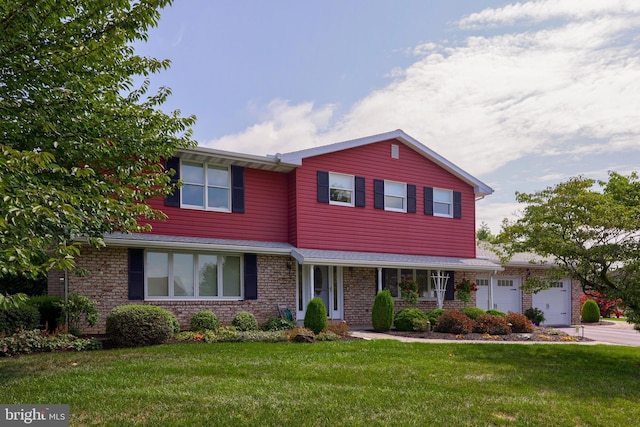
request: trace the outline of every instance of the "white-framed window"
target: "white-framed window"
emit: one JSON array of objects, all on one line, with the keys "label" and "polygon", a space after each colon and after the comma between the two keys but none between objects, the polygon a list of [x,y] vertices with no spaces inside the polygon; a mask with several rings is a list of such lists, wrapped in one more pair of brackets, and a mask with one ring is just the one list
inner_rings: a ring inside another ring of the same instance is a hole
[{"label": "white-framed window", "polygon": [[453,192],[450,190],[445,190],[433,188],[433,212],[434,216],[449,217],[453,217]]},{"label": "white-framed window", "polygon": [[181,207],[212,210],[230,212],[231,195],[230,186],[230,172],[228,167],[203,163],[198,163],[183,161],[181,167],[181,173],[184,184],[181,190]]},{"label": "white-framed window", "polygon": [[329,200],[330,204],[349,206],[354,206],[354,191],[355,183],[354,176],[336,173],[329,173]]},{"label": "white-framed window", "polygon": [[384,209],[392,211],[406,212],[407,208],[407,187],[406,183],[403,183],[384,180]]},{"label": "white-framed window", "polygon": [[497,286],[502,287],[513,287],[514,285],[514,280],[512,279],[498,279],[497,282]]},{"label": "white-framed window", "polygon": [[382,275],[382,288],[390,291],[391,295],[396,299],[400,299],[401,297],[400,289],[398,284],[405,279],[410,278],[417,281],[420,285],[419,292],[419,300],[436,300],[435,287],[431,278],[431,270],[413,269],[401,269],[383,268]]},{"label": "white-framed window", "polygon": [[476,281],[477,286],[482,287],[486,286],[487,288],[489,285],[489,279],[487,278],[478,278]]},{"label": "white-framed window", "polygon": [[146,251],[145,256],[145,299],[242,299],[242,258],[238,255],[156,251]]}]

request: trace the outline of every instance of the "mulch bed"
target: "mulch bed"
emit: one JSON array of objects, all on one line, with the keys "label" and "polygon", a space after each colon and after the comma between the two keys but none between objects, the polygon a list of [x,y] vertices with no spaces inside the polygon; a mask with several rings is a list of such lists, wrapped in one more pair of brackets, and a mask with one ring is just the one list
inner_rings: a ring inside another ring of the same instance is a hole
[{"label": "mulch bed", "polygon": [[474,333],[457,335],[447,333],[431,332],[405,332],[394,330],[389,330],[386,334],[397,336],[402,336],[414,338],[429,339],[460,340],[497,341],[503,341],[520,342],[524,341],[541,342],[583,342],[592,341],[591,339],[580,337],[575,337],[550,328],[537,328],[531,333],[513,333],[505,335],[494,335]]}]

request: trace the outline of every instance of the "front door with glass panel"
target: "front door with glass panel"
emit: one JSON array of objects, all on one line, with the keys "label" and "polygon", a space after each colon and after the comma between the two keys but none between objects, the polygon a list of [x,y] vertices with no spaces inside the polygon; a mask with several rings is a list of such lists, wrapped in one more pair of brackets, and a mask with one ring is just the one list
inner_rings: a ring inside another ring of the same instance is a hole
[{"label": "front door with glass panel", "polygon": [[297,318],[300,319],[304,318],[306,307],[311,298],[318,297],[322,299],[327,310],[328,319],[343,319],[343,294],[342,267],[332,266],[315,266],[301,265],[298,272],[300,276],[298,282],[298,297]]}]

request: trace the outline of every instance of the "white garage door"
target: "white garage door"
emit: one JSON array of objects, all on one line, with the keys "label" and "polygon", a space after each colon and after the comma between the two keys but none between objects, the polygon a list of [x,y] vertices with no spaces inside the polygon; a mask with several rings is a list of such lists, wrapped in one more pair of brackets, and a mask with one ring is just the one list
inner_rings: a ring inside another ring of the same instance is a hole
[{"label": "white garage door", "polygon": [[520,278],[500,278],[498,279],[494,279],[493,286],[493,308],[501,311],[507,313],[510,311],[517,313],[521,313],[521,301]]},{"label": "white garage door", "polygon": [[545,325],[567,325],[571,324],[570,301],[570,282],[567,278],[553,283],[551,288],[546,290],[541,291],[533,295],[532,302],[533,306],[542,310],[545,315]]}]

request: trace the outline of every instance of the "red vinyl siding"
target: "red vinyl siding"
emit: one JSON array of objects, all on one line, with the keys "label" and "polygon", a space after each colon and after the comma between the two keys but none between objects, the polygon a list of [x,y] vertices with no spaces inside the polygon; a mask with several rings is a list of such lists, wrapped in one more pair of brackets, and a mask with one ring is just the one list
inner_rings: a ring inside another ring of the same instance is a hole
[{"label": "red vinyl siding", "polygon": [[[400,142],[392,140],[304,159],[303,165],[295,171],[296,205],[297,228],[295,245],[302,248],[396,253],[460,257],[475,257],[475,195],[472,187]],[[362,208],[338,206],[317,202],[316,185],[316,174],[318,170],[362,176],[366,178],[366,207]],[[397,181],[416,185],[417,213],[404,213],[373,209],[373,183],[374,179]],[[424,215],[424,186],[462,192],[462,219],[446,218]],[[399,159],[391,158],[391,144],[399,145]]]},{"label": "red vinyl siding", "polygon": [[151,206],[161,210],[170,217],[165,221],[149,221],[153,228],[152,233],[166,235],[212,238],[280,242],[287,242],[289,237],[288,232],[288,200],[289,196],[287,174],[245,168],[245,213],[232,213],[165,207],[163,199],[156,199],[149,202]]}]

